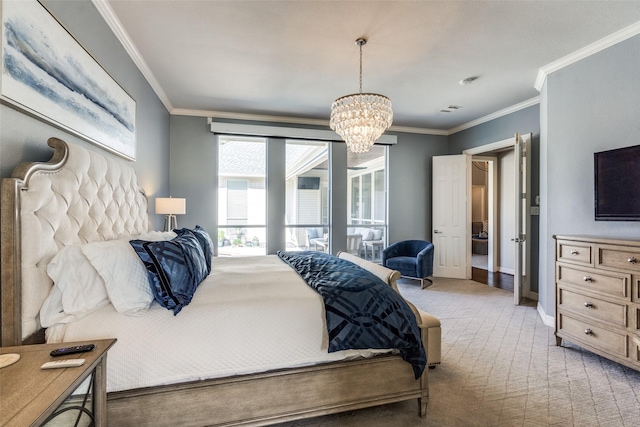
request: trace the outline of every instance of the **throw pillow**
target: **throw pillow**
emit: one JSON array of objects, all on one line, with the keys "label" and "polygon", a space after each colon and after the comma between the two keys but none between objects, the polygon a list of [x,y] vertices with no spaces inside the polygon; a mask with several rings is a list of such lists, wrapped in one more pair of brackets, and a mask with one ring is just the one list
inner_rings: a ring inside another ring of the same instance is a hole
[{"label": "throw pillow", "polygon": [[159,304],[172,311],[177,315],[183,307],[189,304],[198,286],[208,274],[205,257],[197,237],[192,231],[184,230],[176,238],[170,241],[152,242],[140,240],[132,240],[130,244],[143,262],[146,269],[154,298]]},{"label": "throw pillow", "polygon": [[202,249],[205,258],[207,269],[207,274],[211,273],[211,268],[213,253],[213,243],[208,233],[201,226],[198,225],[192,230],[185,228],[174,230],[176,234],[180,236],[187,232],[191,232],[197,239]]}]

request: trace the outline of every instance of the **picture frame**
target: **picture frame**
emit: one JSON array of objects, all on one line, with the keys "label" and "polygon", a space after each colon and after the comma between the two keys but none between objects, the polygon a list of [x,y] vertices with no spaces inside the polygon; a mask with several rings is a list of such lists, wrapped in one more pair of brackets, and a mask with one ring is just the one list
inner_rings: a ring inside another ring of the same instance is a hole
[{"label": "picture frame", "polygon": [[0,1],[2,22],[1,45],[0,100],[10,105],[127,159],[136,161],[136,102],[107,72],[46,8],[38,0]]}]

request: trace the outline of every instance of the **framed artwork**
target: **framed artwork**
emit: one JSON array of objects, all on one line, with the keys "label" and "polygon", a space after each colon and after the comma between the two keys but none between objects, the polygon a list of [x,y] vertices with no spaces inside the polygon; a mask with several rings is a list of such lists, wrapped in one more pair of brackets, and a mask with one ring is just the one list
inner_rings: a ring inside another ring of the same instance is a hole
[{"label": "framed artwork", "polygon": [[0,95],[3,101],[114,153],[131,160],[135,160],[136,150],[136,131],[135,127],[136,103],[122,88],[52,15],[38,0],[0,0],[2,21],[2,67],[0,77]]}]

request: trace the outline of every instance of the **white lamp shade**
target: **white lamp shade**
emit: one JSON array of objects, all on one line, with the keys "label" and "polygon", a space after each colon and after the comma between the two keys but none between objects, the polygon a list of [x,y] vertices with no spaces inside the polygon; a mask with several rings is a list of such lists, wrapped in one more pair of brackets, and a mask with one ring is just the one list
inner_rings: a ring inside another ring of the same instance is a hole
[{"label": "white lamp shade", "polygon": [[155,203],[155,210],[156,214],[177,215],[181,215],[186,213],[186,198],[156,198]]}]

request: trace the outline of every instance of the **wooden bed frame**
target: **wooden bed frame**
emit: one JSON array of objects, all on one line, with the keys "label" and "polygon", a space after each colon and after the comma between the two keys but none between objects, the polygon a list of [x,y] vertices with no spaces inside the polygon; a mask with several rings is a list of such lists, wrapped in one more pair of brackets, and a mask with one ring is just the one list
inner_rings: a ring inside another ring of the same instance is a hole
[{"label": "wooden bed frame", "polygon": [[[119,426],[238,425],[264,425],[323,415],[417,398],[419,416],[426,417],[428,398],[428,369],[415,381],[412,366],[396,355],[384,355],[371,358],[328,363],[308,367],[278,370],[255,374],[137,389],[108,393],[108,423]],[[30,288],[52,286],[46,274],[46,265],[56,251],[65,245],[112,239],[144,232],[148,227],[146,198],[135,182],[137,195],[122,198],[117,181],[106,185],[114,188],[114,196],[126,201],[126,209],[120,206],[119,211],[130,209],[144,220],[131,222],[127,212],[126,221],[112,217],[107,218],[110,229],[105,229],[105,223],[92,225],[93,221],[81,224],[76,216],[70,223],[79,230],[77,238],[69,239],[69,230],[58,233],[54,221],[48,220],[41,230],[32,223],[39,211],[27,211],[34,203],[29,199],[22,201],[28,192],[45,193],[52,180],[68,178],[70,172],[80,182],[86,180],[79,175],[91,170],[94,163],[104,166],[125,169],[125,177],[136,173],[124,162],[51,137],[47,143],[55,150],[51,160],[44,163],[24,163],[15,168],[12,178],[2,179],[1,232],[1,344],[5,346],[44,342],[44,333],[35,315],[36,327],[22,316],[33,311],[34,298]],[[423,345],[427,348],[428,332],[422,313],[409,303],[421,328]],[[348,254],[339,254],[365,267],[382,268]],[[396,283],[400,273],[388,270],[387,282],[397,290]],[[75,203],[85,209],[92,211],[86,198]],[[45,205],[51,194],[37,194]],[[40,176],[48,183],[44,186],[38,183]],[[33,255],[34,243],[39,250]],[[58,234],[67,236],[59,240]]]}]

